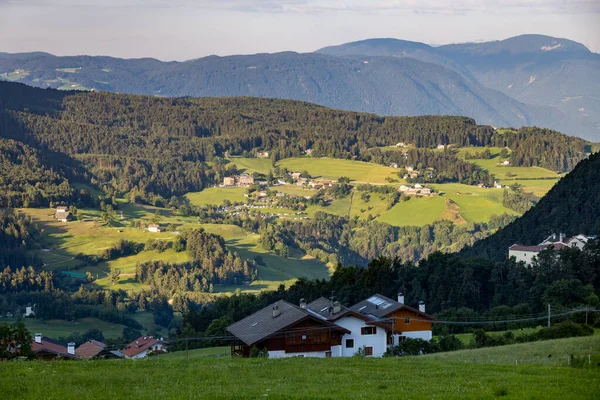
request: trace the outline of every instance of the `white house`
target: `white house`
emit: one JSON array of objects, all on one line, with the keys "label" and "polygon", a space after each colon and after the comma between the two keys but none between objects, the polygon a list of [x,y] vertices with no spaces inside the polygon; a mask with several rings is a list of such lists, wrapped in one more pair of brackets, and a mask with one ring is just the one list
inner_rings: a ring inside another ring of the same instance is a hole
[{"label": "white house", "polygon": [[147,229],[149,232],[153,232],[158,233],[162,231],[162,230],[159,225],[155,224],[150,224]]},{"label": "white house", "polygon": [[133,359],[142,358],[146,357],[149,353],[163,353],[167,352],[165,344],[162,338],[158,339],[151,336],[142,336],[132,342],[125,347],[122,352],[125,357]]},{"label": "white house", "polygon": [[576,247],[582,250],[588,241],[596,238],[597,237],[581,234],[568,238],[563,234],[552,234],[538,245],[534,246],[526,246],[515,244],[509,247],[508,258],[515,257],[517,262],[525,262],[526,265],[531,265],[536,257],[541,251],[549,249],[559,251],[568,247]]}]

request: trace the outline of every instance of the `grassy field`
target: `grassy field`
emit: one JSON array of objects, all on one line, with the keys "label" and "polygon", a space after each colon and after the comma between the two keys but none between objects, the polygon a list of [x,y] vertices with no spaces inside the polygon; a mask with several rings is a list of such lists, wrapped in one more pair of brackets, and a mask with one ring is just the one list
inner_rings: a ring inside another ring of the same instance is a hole
[{"label": "grassy field", "polygon": [[397,203],[394,207],[382,214],[378,220],[392,225],[401,226],[423,226],[432,223],[440,217],[445,210],[445,200],[439,196],[417,198],[415,197],[407,201]]},{"label": "grassy field", "polygon": [[268,174],[269,170],[273,169],[273,164],[270,158],[252,158],[232,157],[228,160],[237,166],[237,168],[251,174],[255,172],[266,175]]},{"label": "grassy field", "polygon": [[[534,192],[537,196],[541,196],[548,192],[552,187],[563,175],[557,173],[553,171],[537,167],[521,167],[505,166],[500,163],[505,160],[500,157],[501,148],[495,147],[487,147],[493,156],[491,159],[475,159],[465,160],[480,166],[491,174],[503,185],[508,185],[517,182],[524,186],[524,190]],[[462,148],[458,149],[458,156],[464,159],[466,151],[472,153],[484,151],[487,148],[481,147],[475,148]]]},{"label": "grassy field", "polygon": [[[43,321],[33,318],[24,318],[23,321],[27,329],[33,334],[39,332],[46,336],[57,339],[60,337],[66,337],[76,332],[83,334],[89,330],[95,328],[100,329],[106,339],[115,339],[121,335],[125,326],[120,324],[112,323],[100,320],[96,318],[84,318],[73,321],[57,320],[51,320]],[[0,323],[12,323],[16,320],[3,319]],[[153,315],[149,313],[150,317]]]},{"label": "grassy field", "polygon": [[192,192],[185,195],[192,205],[200,206],[209,205],[220,205],[226,200],[233,202],[242,202],[247,201],[243,194],[247,193],[247,189],[242,187],[232,187],[230,188],[209,188],[199,192]]},{"label": "grassy field", "polygon": [[552,340],[493,347],[427,355],[426,358],[438,360],[483,363],[512,364],[538,364],[558,366],[568,366],[568,355],[585,358],[589,355],[593,366],[597,367],[600,360],[600,335],[593,336]]},{"label": "grassy field", "polygon": [[431,185],[439,193],[441,193],[440,198],[448,198],[454,201],[460,208],[460,213],[467,222],[487,222],[493,214],[500,215],[505,213],[515,215],[519,214],[507,208],[502,205],[503,189],[487,188],[481,188],[474,186],[459,184],[440,184],[442,185]]},{"label": "grassy field", "polygon": [[350,179],[358,182],[375,183],[387,183],[386,178],[390,177],[398,179],[396,175],[397,170],[393,168],[377,164],[369,163],[358,161],[324,158],[315,158],[303,157],[301,158],[295,158],[285,159],[278,162],[278,166],[287,168],[296,172],[307,171],[312,177],[322,177],[328,179],[337,179],[343,176],[349,177]]},{"label": "grassy field", "polygon": [[[105,360],[78,362],[20,362],[0,363],[0,393],[3,398],[37,399],[106,398],[116,399],[145,398],[151,399],[212,398],[338,399],[397,399],[401,398],[480,399],[503,397],[510,399],[546,399],[550,398],[593,399],[600,389],[597,368],[572,368],[560,363],[529,363],[515,364],[508,359],[518,351],[529,357],[537,352],[558,351],[557,357],[562,358],[561,350],[588,350],[590,346],[596,346],[596,355],[599,347],[588,339],[531,343],[527,349],[519,345],[416,357],[378,359],[368,358],[343,358],[321,359],[302,358],[280,359],[233,359],[226,356],[227,348],[192,350],[188,361],[185,352],[139,360]],[[503,350],[507,353],[506,362],[480,361],[486,358],[489,350]]]}]

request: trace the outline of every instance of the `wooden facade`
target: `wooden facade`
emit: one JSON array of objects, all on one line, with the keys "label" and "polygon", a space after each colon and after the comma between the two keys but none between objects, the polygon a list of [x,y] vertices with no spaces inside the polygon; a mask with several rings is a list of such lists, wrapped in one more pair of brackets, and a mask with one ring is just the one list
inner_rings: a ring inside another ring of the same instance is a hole
[{"label": "wooden facade", "polygon": [[255,347],[259,350],[276,351],[285,351],[285,353],[306,353],[313,352],[330,351],[332,346],[339,346],[342,342],[342,337],[345,333],[343,328],[332,326],[311,318],[307,318],[280,331],[250,346],[237,339],[233,339],[231,346],[232,355],[246,357],[250,355],[251,347]]},{"label": "wooden facade", "polygon": [[393,332],[397,334],[404,332],[423,331],[432,330],[432,326],[431,317],[406,309],[400,309],[388,315],[388,318],[392,319],[393,323]]}]

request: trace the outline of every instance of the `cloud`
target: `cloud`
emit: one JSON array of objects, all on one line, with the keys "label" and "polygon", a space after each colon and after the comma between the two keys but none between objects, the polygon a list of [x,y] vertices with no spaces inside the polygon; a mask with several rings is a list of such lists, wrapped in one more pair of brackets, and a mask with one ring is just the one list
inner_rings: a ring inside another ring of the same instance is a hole
[{"label": "cloud", "polygon": [[600,13],[600,1],[596,0],[458,0],[451,1],[437,0],[195,0],[105,0],[101,2],[85,0],[0,0],[0,6],[31,6],[110,8],[131,8],[142,9],[165,8],[180,8],[245,12],[300,14],[343,13],[357,13],[365,15],[371,14],[406,13],[453,15],[474,12],[497,13],[538,13],[542,14],[565,13]]}]

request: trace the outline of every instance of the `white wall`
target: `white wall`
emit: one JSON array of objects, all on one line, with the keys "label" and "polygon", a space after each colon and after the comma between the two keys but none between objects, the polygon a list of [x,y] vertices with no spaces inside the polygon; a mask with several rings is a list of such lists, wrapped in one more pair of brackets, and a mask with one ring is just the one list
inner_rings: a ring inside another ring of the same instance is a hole
[{"label": "white wall", "polygon": [[[361,328],[368,326],[364,320],[351,316],[347,316],[335,321],[335,324],[347,329],[352,333],[348,334],[344,334],[342,338],[341,353],[341,357],[350,357],[355,355],[360,348],[364,346],[369,347],[373,347],[373,357],[380,357],[387,351],[387,335],[386,330],[380,327],[376,327],[376,335],[361,335]],[[353,348],[346,348],[346,339],[354,339],[354,344]]]},{"label": "white wall", "polygon": [[[277,351],[268,351],[269,358],[277,358],[296,357],[301,356],[305,357],[324,358],[326,357],[326,351],[314,352],[301,352],[287,353],[283,350],[279,350]],[[332,352],[332,358],[334,355],[332,350]],[[339,347],[338,345],[333,347]]]},{"label": "white wall", "polygon": [[509,250],[509,258],[511,257],[515,257],[517,262],[524,261],[527,265],[531,265],[533,261],[533,258],[539,253],[530,251],[525,251]]},{"label": "white wall", "polygon": [[428,330],[424,331],[408,331],[404,332],[400,335],[394,335],[394,343],[398,345],[398,337],[402,336],[413,339],[420,339],[424,340],[429,341],[432,339],[432,332],[431,330]]}]

